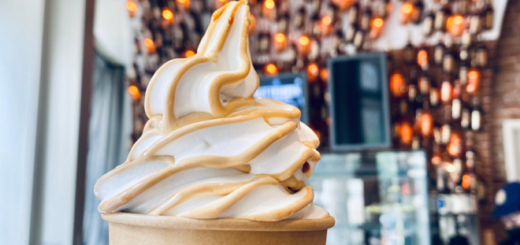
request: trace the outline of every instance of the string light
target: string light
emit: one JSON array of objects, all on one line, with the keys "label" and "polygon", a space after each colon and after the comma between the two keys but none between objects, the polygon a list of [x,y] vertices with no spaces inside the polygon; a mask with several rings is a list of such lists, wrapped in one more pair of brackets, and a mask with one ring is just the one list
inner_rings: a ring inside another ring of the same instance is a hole
[{"label": "string light", "polygon": [[155,51],[155,45],[153,40],[149,38],[145,38],[144,41],[144,45],[147,47],[148,53],[154,53]]},{"label": "string light", "polygon": [[420,50],[417,55],[417,63],[422,67],[426,67],[426,66],[428,63],[428,55],[427,51],[423,49],[424,50]]},{"label": "string light", "polygon": [[452,132],[449,143],[447,147],[447,150],[449,154],[453,157],[459,157],[462,153],[462,139],[459,133],[455,132]]},{"label": "string light", "polygon": [[404,95],[406,91],[405,92],[406,88],[404,78],[402,74],[400,73],[394,73],[391,75],[390,82],[390,90],[392,95],[396,97],[400,97]]},{"label": "string light", "polygon": [[170,9],[166,8],[162,11],[162,15],[165,20],[169,22],[172,22],[174,18],[174,14],[173,13]]},{"label": "string light", "polygon": [[382,18],[378,17],[379,18],[376,18],[372,21],[373,25],[374,26],[379,28],[383,27],[384,23],[384,20]]},{"label": "string light", "polygon": [[401,10],[401,16],[400,20],[402,24],[406,24],[410,21],[414,8],[413,4],[410,2],[406,2],[402,5]]},{"label": "string light", "polygon": [[413,11],[413,4],[409,2],[407,2],[403,4],[402,8],[402,12],[406,14],[411,14]]},{"label": "string light", "polygon": [[327,15],[325,16],[321,19],[322,24],[327,25],[327,26],[331,24],[332,22],[332,20],[330,16]]},{"label": "string light", "polygon": [[275,64],[270,63],[265,66],[265,72],[270,75],[276,75],[278,73],[278,69]]},{"label": "string light", "polygon": [[411,124],[407,121],[404,122],[399,125],[399,131],[400,140],[402,144],[407,145],[411,144],[411,143],[413,139],[413,129]]},{"label": "string light", "polygon": [[433,119],[432,115],[428,112],[423,112],[421,115],[420,120],[421,134],[425,137],[427,137],[431,135],[433,127]]},{"label": "string light", "polygon": [[438,154],[433,154],[432,158],[431,160],[432,164],[437,165],[441,163],[442,161],[442,159],[440,155]]},{"label": "string light", "polygon": [[332,0],[333,4],[337,6],[342,11],[347,9],[353,4],[355,0]]},{"label": "string light", "polygon": [[327,82],[328,80],[329,74],[327,68],[322,68],[320,71],[320,78],[323,80],[321,81]]},{"label": "string light", "polygon": [[471,176],[468,174],[464,174],[462,178],[462,182],[461,185],[464,189],[469,189],[471,185]]},{"label": "string light", "polygon": [[476,92],[477,91],[480,84],[480,72],[476,69],[471,69],[468,73],[468,83],[466,87],[466,90],[467,92],[472,94]]},{"label": "string light", "polygon": [[308,37],[306,36],[302,36],[301,38],[300,36],[299,42],[302,46],[306,46],[308,45],[310,41]]},{"label": "string light", "polygon": [[446,23],[446,28],[452,35],[457,37],[461,35],[465,28],[464,23],[464,17],[460,15],[455,15],[449,17]]},{"label": "string light", "polygon": [[282,33],[277,33],[275,36],[275,41],[279,43],[284,43],[286,40],[286,38],[284,34]]},{"label": "string light", "polygon": [[316,63],[312,62],[314,63],[310,63],[307,68],[308,78],[310,82],[314,81],[319,75],[319,67]]},{"label": "string light", "polygon": [[280,32],[281,33],[277,33],[274,37],[275,41],[275,47],[277,50],[281,50],[285,49],[287,43],[286,40],[287,40],[285,34]]},{"label": "string light", "polygon": [[177,2],[183,5],[185,6],[183,7],[189,8],[190,4],[191,4],[190,1],[191,0],[177,0]]},{"label": "string light", "polygon": [[382,32],[384,24],[384,20],[382,18],[378,17],[376,18],[374,18],[371,22],[371,26],[370,35],[372,38],[376,38],[380,36]]},{"label": "string light", "polygon": [[332,29],[332,18],[328,15],[326,15],[322,17],[320,23],[320,28],[319,28],[322,35],[328,35],[331,33]]},{"label": "string light", "polygon": [[302,35],[299,39],[297,48],[299,53],[306,54],[310,51],[310,40],[308,36]]},{"label": "string light", "polygon": [[137,11],[137,5],[135,1],[133,0],[128,0],[126,4],[127,10],[129,11],[130,17],[134,17]]},{"label": "string light", "polygon": [[192,50],[188,50],[185,52],[185,56],[189,58],[190,57],[194,56],[196,53]]},{"label": "string light", "polygon": [[139,89],[135,85],[131,85],[128,87],[128,91],[131,95],[134,100],[139,100],[141,96]]},{"label": "string light", "polygon": [[464,22],[464,18],[462,16],[458,15],[454,17],[453,20],[453,21],[455,25],[459,25],[463,23]]},{"label": "string light", "polygon": [[266,0],[264,3],[264,5],[266,8],[271,10],[274,9],[275,5],[275,4],[274,0]]}]

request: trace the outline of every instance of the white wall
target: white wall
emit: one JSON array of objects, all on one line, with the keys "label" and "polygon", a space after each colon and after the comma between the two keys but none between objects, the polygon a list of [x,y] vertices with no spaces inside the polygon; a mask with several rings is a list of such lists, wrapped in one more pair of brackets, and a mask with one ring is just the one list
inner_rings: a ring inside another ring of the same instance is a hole
[{"label": "white wall", "polygon": [[136,21],[140,23],[140,18],[136,17],[130,19],[128,11],[125,6],[126,4],[126,0],[96,0],[95,7],[94,30],[94,34],[96,41],[96,48],[98,52],[101,52],[104,57],[110,59],[112,62],[120,64],[129,70],[133,70],[133,59],[134,37],[131,29],[132,25],[131,23]]},{"label": "white wall", "polygon": [[[78,137],[83,57],[83,42],[85,11],[85,0],[0,0],[0,174],[0,244],[19,245],[36,244],[63,245],[72,243],[73,229]],[[33,199],[33,176],[39,176],[34,183],[36,193],[41,190],[41,198]],[[31,231],[30,226],[32,220],[39,221]],[[41,172],[35,172],[35,165]]]},{"label": "white wall", "polygon": [[36,239],[39,244],[60,245],[71,244],[73,239],[73,230],[75,193],[78,140],[83,58],[85,7],[85,0],[47,0],[45,31],[46,35],[42,68],[42,85],[47,90],[46,97],[46,106],[41,110],[46,117],[42,122],[45,126],[45,137],[38,143],[42,146],[42,151],[37,163],[44,165],[42,189],[43,199],[37,204],[40,208],[38,212],[41,218],[40,231],[41,236]]},{"label": "white wall", "polygon": [[38,101],[39,97],[40,70],[42,43],[44,10],[44,0],[0,0],[0,7],[0,144],[0,244],[28,244],[29,232],[34,156],[36,137]]}]

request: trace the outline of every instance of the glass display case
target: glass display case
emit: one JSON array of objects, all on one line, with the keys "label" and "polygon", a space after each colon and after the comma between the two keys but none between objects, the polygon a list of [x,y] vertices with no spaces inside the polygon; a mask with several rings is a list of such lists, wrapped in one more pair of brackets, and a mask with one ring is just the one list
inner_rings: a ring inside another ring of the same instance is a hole
[{"label": "glass display case", "polygon": [[336,220],[335,228],[329,229],[327,245],[411,245],[415,244],[430,245],[430,215],[428,193],[428,180],[426,166],[426,154],[422,151],[387,151],[389,152],[334,154],[323,154],[309,183],[315,189],[315,203],[325,208]]}]

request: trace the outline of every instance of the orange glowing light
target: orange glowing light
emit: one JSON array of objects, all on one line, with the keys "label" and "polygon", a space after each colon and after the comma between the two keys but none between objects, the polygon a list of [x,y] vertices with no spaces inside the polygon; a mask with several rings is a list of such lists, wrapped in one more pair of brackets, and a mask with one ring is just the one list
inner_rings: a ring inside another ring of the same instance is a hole
[{"label": "orange glowing light", "polygon": [[281,33],[277,33],[274,37],[275,42],[275,48],[279,51],[285,49],[285,48],[287,44],[286,39],[287,41],[285,34]]},{"label": "orange glowing light", "polygon": [[190,0],[177,0],[177,2],[185,6],[186,8],[190,6]]},{"label": "orange glowing light", "polygon": [[154,53],[155,51],[155,45],[153,40],[149,38],[145,38],[144,43],[147,48],[149,53]]},{"label": "orange glowing light", "polygon": [[446,24],[446,28],[452,35],[456,36],[460,36],[464,30],[465,29],[464,22],[464,17],[460,15],[456,15],[454,16],[450,16],[447,21]]},{"label": "orange glowing light", "polygon": [[270,9],[274,9],[275,5],[275,4],[274,0],[266,0],[264,3],[264,5],[266,8],[272,10]]},{"label": "orange glowing light", "polygon": [[369,34],[371,38],[376,38],[380,36],[382,32],[384,23],[384,21],[382,18],[378,17],[371,21],[371,27],[370,32]]},{"label": "orange glowing light", "polygon": [[406,88],[404,78],[402,74],[400,73],[394,73],[391,75],[390,82],[390,90],[392,95],[396,97],[400,97],[404,95]]},{"label": "orange glowing light", "polygon": [[321,21],[322,21],[322,24],[326,25],[330,25],[332,23],[332,19],[328,16],[324,16]]},{"label": "orange glowing light", "polygon": [[451,30],[452,27],[454,23],[453,22],[453,16],[452,16],[448,17],[448,18],[446,22],[446,26],[447,30]]},{"label": "orange glowing light", "polygon": [[141,96],[139,89],[135,85],[131,85],[128,87],[128,91],[131,95],[134,100],[139,100]]},{"label": "orange glowing light", "polygon": [[462,16],[458,15],[456,16],[454,16],[453,19],[453,24],[458,25],[462,24],[464,22],[464,18]]},{"label": "orange glowing light", "polygon": [[185,56],[187,57],[191,57],[195,55],[196,53],[192,50],[188,50],[185,52]]},{"label": "orange glowing light", "polygon": [[413,11],[414,6],[413,5],[411,2],[407,2],[403,4],[402,9],[401,9],[403,13],[407,14],[411,14]]},{"label": "orange glowing light", "polygon": [[412,126],[409,122],[405,121],[399,126],[399,134],[401,143],[407,145],[411,144],[411,143],[413,139],[413,130]]},{"label": "orange glowing light", "polygon": [[402,5],[401,10],[400,23],[405,24],[409,22],[411,18],[412,14],[413,10],[414,12],[414,7],[412,3],[410,2],[406,2]]},{"label": "orange glowing light", "polygon": [[270,75],[276,75],[278,73],[278,69],[275,64],[269,63],[271,64],[267,64],[265,68],[265,72]]},{"label": "orange glowing light", "polygon": [[317,64],[316,63],[313,63],[309,64],[308,68],[308,72],[314,75],[317,75],[319,71],[319,68]]},{"label": "orange glowing light", "polygon": [[379,17],[372,20],[372,26],[376,27],[377,28],[382,28],[384,24],[384,20],[381,18]]},{"label": "orange glowing light", "polygon": [[421,134],[426,137],[431,135],[433,128],[433,118],[431,114],[427,112],[425,112],[421,114],[420,120]]},{"label": "orange glowing light", "polygon": [[302,36],[301,38],[300,36],[299,42],[302,46],[306,46],[309,45],[310,41],[310,39],[306,36]]},{"label": "orange glowing light", "polygon": [[133,17],[137,11],[137,5],[135,1],[133,0],[128,0],[126,4],[127,10],[128,10],[131,17]]},{"label": "orange glowing light", "polygon": [[315,63],[310,63],[307,68],[308,78],[311,83],[313,81],[318,77],[319,73],[319,68],[317,64]]},{"label": "orange glowing light", "polygon": [[328,80],[329,74],[327,69],[326,68],[322,68],[320,71],[320,76],[322,80],[322,81],[327,82]]},{"label": "orange glowing light", "polygon": [[286,39],[286,36],[282,33],[277,33],[275,36],[275,41],[279,43],[285,43]]},{"label": "orange glowing light", "polygon": [[309,37],[305,35],[302,35],[299,39],[297,45],[297,51],[302,54],[307,54],[310,50],[311,45],[311,41]]},{"label": "orange glowing light", "polygon": [[417,55],[417,63],[422,67],[426,66],[428,62],[428,54],[426,50],[420,50]]},{"label": "orange glowing light", "polygon": [[469,189],[471,185],[471,176],[468,174],[464,174],[462,178],[462,182],[461,185],[464,189]]},{"label": "orange glowing light", "polygon": [[476,69],[471,69],[468,73],[468,83],[466,87],[466,91],[469,93],[474,93],[478,90],[480,83],[480,72]]},{"label": "orange glowing light", "polygon": [[437,165],[441,163],[442,161],[442,159],[440,155],[438,154],[434,154],[432,157],[431,161],[433,165]]},{"label": "orange glowing light", "polygon": [[354,0],[332,0],[333,4],[337,6],[342,11],[347,9],[356,1]]},{"label": "orange glowing light", "polygon": [[462,139],[459,133],[455,132],[452,132],[447,148],[448,153],[453,157],[458,157],[462,154],[462,150],[463,146],[462,143]]},{"label": "orange glowing light", "polygon": [[165,8],[162,12],[162,15],[164,19],[170,22],[173,21],[174,17],[174,16],[173,12],[169,9]]},{"label": "orange glowing light", "polygon": [[324,35],[329,35],[332,30],[332,25],[331,27],[332,19],[330,16],[326,15],[322,17],[321,22],[321,33]]}]

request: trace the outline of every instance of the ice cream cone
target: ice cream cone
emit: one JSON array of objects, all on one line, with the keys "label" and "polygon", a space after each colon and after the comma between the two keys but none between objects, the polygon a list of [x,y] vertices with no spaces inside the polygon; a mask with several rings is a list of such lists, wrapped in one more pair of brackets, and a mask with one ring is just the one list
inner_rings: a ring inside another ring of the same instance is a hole
[{"label": "ice cream cone", "polygon": [[200,220],[171,216],[155,216],[127,213],[104,214],[102,218],[109,222],[110,245],[141,245],[145,244],[162,245],[254,245],[275,245],[279,244],[288,245],[294,244],[301,245],[325,245],[327,229],[332,227],[335,222],[334,218],[288,220],[276,222],[258,222],[240,219],[224,219]]}]

